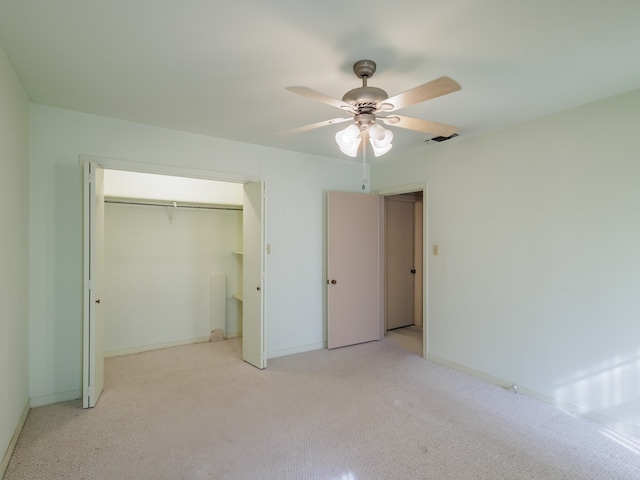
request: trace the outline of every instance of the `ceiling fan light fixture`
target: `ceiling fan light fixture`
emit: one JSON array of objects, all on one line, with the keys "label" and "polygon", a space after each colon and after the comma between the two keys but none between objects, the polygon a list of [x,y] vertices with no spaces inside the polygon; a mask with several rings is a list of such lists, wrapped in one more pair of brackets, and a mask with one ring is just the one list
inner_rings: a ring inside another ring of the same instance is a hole
[{"label": "ceiling fan light fixture", "polygon": [[376,123],[374,123],[368,127],[369,139],[374,151],[374,155],[378,157],[385,154],[392,148],[393,132]]},{"label": "ceiling fan light fixture", "polygon": [[355,124],[351,124],[346,128],[336,133],[335,138],[336,142],[343,153],[351,157],[356,157],[361,140],[360,135],[360,130]]},{"label": "ceiling fan light fixture", "polygon": [[[343,153],[351,157],[357,157],[362,144],[363,165],[366,165],[366,147],[369,142],[376,157],[383,155],[392,148],[393,133],[380,125],[384,124],[434,135],[450,136],[456,133],[457,128],[452,126],[411,117],[385,114],[401,109],[460,90],[461,86],[453,79],[443,76],[390,97],[386,92],[380,88],[368,85],[368,81],[376,71],[376,63],[370,60],[358,60],[353,67],[354,74],[363,81],[361,86],[348,91],[341,100],[303,86],[286,87],[287,90],[341,109],[353,116],[353,124],[335,134],[336,142]],[[284,132],[282,134],[297,133],[349,120],[351,118],[338,118],[332,120],[320,122]]]},{"label": "ceiling fan light fixture", "polygon": [[379,157],[391,150],[392,146],[392,144],[388,144],[387,146],[380,148],[376,147],[372,142],[372,147],[375,157]]}]

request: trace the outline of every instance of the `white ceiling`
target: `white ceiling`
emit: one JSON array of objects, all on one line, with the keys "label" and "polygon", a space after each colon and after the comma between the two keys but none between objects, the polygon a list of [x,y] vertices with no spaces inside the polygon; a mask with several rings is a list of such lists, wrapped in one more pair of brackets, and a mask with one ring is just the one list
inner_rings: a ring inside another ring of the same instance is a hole
[{"label": "white ceiling", "polygon": [[[397,113],[460,126],[460,136],[476,135],[640,87],[640,2],[636,0],[325,0],[245,0],[228,2],[203,0],[0,0],[0,43],[32,102],[250,143],[344,159],[332,137],[343,126],[334,125],[288,137],[277,137],[274,133],[342,115],[338,109],[283,90],[288,85],[304,85],[337,98],[361,84],[351,70],[358,59],[374,59],[379,69],[369,83],[394,95],[445,74],[462,84],[461,91],[401,110]],[[394,149],[380,159],[390,159],[425,148],[426,134],[394,128]]]}]

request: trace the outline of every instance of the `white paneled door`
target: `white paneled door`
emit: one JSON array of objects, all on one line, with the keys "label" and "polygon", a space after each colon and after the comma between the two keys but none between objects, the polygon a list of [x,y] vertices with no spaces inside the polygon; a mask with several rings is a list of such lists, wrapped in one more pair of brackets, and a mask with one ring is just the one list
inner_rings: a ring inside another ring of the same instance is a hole
[{"label": "white paneled door", "polygon": [[90,408],[95,406],[102,392],[104,383],[103,322],[103,311],[104,301],[102,296],[103,288],[104,242],[104,193],[103,170],[97,163],[85,160],[84,167],[83,233],[84,237],[83,244],[83,279],[84,283],[83,306],[83,408]]},{"label": "white paneled door", "polygon": [[265,287],[265,195],[263,182],[245,183],[244,190],[243,219],[243,299],[242,330],[243,360],[260,369],[266,368],[266,361],[264,341],[264,309]]},{"label": "white paneled door", "polygon": [[381,288],[380,261],[381,254],[380,235],[380,213],[381,197],[369,194],[331,191],[327,195],[327,218],[328,226],[327,261],[327,300],[328,304],[327,337],[328,349],[336,348],[380,339],[382,335],[380,309]]}]

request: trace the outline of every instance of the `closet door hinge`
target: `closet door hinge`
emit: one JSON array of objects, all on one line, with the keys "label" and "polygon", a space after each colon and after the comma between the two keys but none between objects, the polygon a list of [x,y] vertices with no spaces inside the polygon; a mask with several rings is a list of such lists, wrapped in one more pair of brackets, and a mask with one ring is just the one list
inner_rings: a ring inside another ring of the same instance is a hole
[{"label": "closet door hinge", "polygon": [[86,179],[89,184],[92,184],[93,182],[93,173],[89,172],[90,173],[87,173]]}]

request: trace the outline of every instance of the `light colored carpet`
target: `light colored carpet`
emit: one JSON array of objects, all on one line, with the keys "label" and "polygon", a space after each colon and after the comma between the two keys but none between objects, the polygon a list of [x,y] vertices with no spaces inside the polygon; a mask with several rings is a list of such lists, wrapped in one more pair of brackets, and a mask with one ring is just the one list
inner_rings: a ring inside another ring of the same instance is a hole
[{"label": "light colored carpet", "polygon": [[332,351],[322,350],[271,360],[268,369],[262,372],[240,361],[239,339],[193,345],[106,359],[106,388],[96,408],[82,411],[79,400],[31,410],[4,479],[273,479],[363,480],[371,479],[640,479],[640,447],[637,439],[616,435],[583,418],[574,418],[550,406],[427,361],[387,339]]}]

